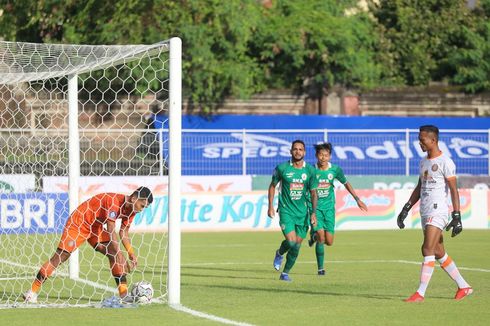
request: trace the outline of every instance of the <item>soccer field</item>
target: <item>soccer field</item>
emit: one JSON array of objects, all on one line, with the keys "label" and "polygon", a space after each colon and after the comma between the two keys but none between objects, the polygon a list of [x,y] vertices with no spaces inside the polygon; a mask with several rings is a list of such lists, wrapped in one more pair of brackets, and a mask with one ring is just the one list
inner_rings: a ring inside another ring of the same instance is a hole
[{"label": "soccer field", "polygon": [[[421,258],[420,251],[422,235],[420,230],[387,231],[337,231],[335,246],[326,248],[326,262],[327,276],[317,277],[314,249],[303,244],[296,264],[291,273],[292,283],[278,281],[279,273],[272,268],[273,254],[283,237],[279,232],[215,233],[184,233],[182,239],[182,286],[181,301],[184,306],[199,312],[239,323],[259,325],[405,325],[428,324],[461,325],[487,325],[490,318],[490,230],[464,230],[462,234],[455,238],[446,237],[446,247],[467,280],[476,291],[473,295],[459,302],[452,300],[457,287],[441,268],[436,268],[427,292],[425,302],[409,304],[401,301],[417,290]],[[1,325],[84,325],[95,322],[101,325],[154,325],[159,324],[182,325],[211,325],[219,322],[193,316],[186,313],[174,310],[165,305],[152,305],[129,309],[64,308],[24,309],[20,308],[0,310]]]}]

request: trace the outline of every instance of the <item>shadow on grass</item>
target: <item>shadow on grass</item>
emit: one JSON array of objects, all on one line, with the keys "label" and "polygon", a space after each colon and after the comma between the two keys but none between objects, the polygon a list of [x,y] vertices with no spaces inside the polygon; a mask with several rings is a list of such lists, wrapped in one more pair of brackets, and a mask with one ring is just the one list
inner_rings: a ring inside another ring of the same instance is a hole
[{"label": "shadow on grass", "polygon": [[[215,288],[226,290],[232,290],[254,292],[262,292],[270,294],[272,290],[275,293],[280,293],[296,295],[301,294],[315,296],[322,296],[345,297],[359,298],[360,297],[371,299],[386,300],[390,301],[396,299],[401,301],[406,298],[403,296],[393,294],[385,295],[367,294],[357,293],[353,294],[349,293],[336,292],[327,290],[322,290],[318,289],[313,291],[309,290],[308,291],[295,288],[294,289],[282,288],[262,288],[256,287],[250,288],[242,286],[222,285],[211,285],[195,284],[187,283],[183,282],[182,285],[187,286],[199,287],[208,288]],[[286,286],[288,286],[286,282],[282,283]]]}]

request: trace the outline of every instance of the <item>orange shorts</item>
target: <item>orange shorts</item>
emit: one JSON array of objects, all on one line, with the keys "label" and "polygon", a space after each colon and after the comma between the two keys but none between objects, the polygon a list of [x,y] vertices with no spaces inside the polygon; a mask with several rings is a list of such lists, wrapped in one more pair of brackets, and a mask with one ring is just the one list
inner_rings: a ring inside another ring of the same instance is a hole
[{"label": "orange shorts", "polygon": [[79,247],[83,242],[88,241],[91,246],[95,247],[97,243],[106,242],[110,242],[110,234],[103,228],[103,224],[96,222],[90,224],[85,221],[82,214],[75,211],[68,219],[62,234],[58,247],[60,249],[71,253]]}]

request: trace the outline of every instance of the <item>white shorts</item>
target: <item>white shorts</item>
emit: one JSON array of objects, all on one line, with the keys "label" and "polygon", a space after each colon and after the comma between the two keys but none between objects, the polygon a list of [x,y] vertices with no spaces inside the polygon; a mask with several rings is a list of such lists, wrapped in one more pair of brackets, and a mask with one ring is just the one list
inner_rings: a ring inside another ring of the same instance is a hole
[{"label": "white shorts", "polygon": [[429,216],[422,216],[421,219],[422,229],[425,230],[427,225],[431,225],[436,227],[444,231],[445,227],[448,225],[449,221],[449,214],[445,213],[438,213],[440,214],[436,214]]}]

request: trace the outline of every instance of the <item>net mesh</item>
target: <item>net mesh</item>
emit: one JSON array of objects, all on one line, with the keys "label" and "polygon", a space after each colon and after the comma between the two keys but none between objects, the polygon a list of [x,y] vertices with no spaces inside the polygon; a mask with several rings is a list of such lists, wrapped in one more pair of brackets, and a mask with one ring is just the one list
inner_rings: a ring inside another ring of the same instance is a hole
[{"label": "net mesh", "polygon": [[[152,114],[164,114],[168,110],[169,58],[169,42],[147,45],[101,46],[40,44],[0,41],[0,282],[0,305],[9,307],[23,302],[22,293],[29,289],[40,266],[54,254],[70,211],[68,194],[69,158],[68,123],[68,78],[76,74],[78,83],[78,119],[80,155],[79,203],[100,192],[114,192],[128,195],[140,185],[152,189],[154,197],[166,196],[167,152],[167,134],[151,129]],[[69,278],[69,262],[60,265],[53,276],[44,283],[39,293],[38,302],[42,305],[82,305],[98,303],[117,290],[108,260],[85,242],[79,249],[79,278]],[[155,227],[140,225],[130,229],[130,236],[138,258],[138,268],[127,276],[129,284],[143,280],[152,283],[157,301],[164,301],[166,294],[166,269],[167,237],[165,224]],[[144,222],[137,214],[135,221]]]}]

